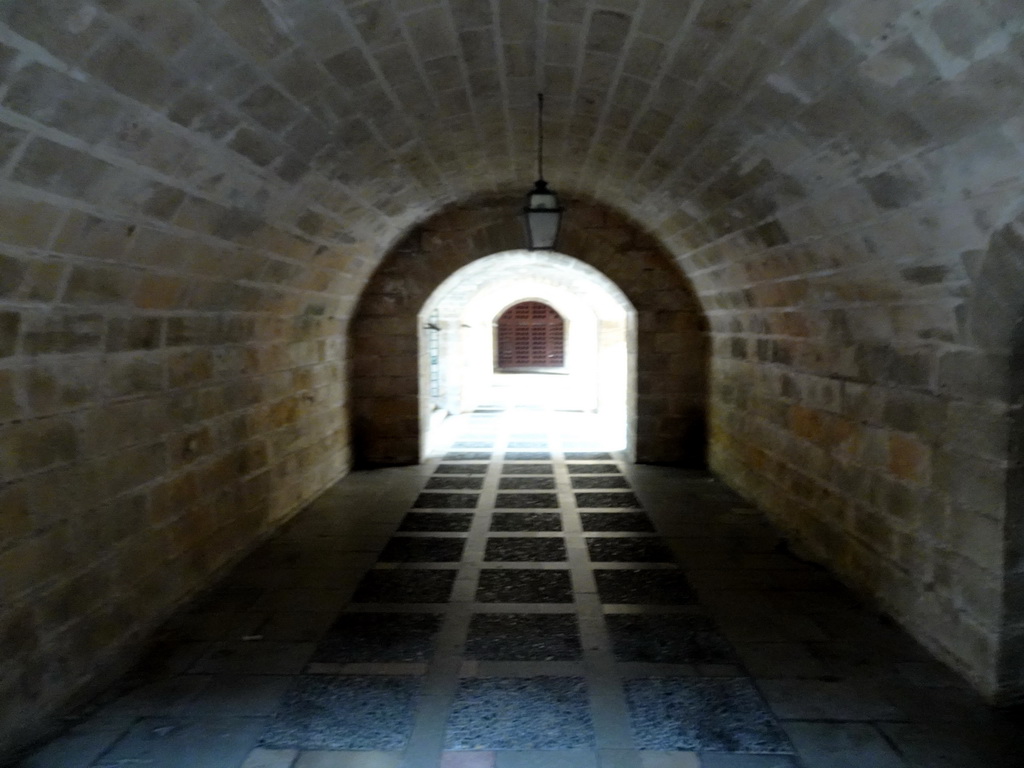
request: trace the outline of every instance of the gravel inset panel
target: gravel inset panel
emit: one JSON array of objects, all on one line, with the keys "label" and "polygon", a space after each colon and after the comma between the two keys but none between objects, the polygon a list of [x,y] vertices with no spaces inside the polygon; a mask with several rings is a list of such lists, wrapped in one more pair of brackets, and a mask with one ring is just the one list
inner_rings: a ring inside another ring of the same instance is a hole
[{"label": "gravel inset panel", "polygon": [[607,452],[588,452],[573,451],[564,453],[566,460],[570,461],[577,460],[581,461],[588,460],[597,460],[608,461],[613,460],[613,456]]},{"label": "gravel inset panel", "polygon": [[511,451],[505,453],[504,457],[505,461],[550,461],[552,457],[549,451]]},{"label": "gravel inset panel", "polygon": [[493,441],[487,441],[461,440],[452,444],[452,449],[461,451],[471,449],[485,449],[489,451],[493,449]]},{"label": "gravel inset panel", "polygon": [[492,517],[490,531],[495,532],[513,532],[536,531],[549,532],[563,530],[560,513],[493,512]]},{"label": "gravel inset panel", "polygon": [[501,477],[499,480],[499,490],[554,490],[556,487],[554,477],[548,476],[528,477],[530,476],[516,476],[512,477]]},{"label": "gravel inset panel", "polygon": [[434,473],[436,475],[482,475],[486,473],[488,465],[484,464],[443,463],[438,465]]},{"label": "gravel inset panel", "polygon": [[586,539],[587,548],[592,562],[602,562],[671,563],[675,561],[673,552],[660,538],[650,537],[591,537]]},{"label": "gravel inset panel", "polygon": [[696,600],[694,593],[683,572],[677,569],[595,569],[594,573],[600,599],[603,604],[644,604],[655,605],[678,604],[693,604]]},{"label": "gravel inset panel", "polygon": [[570,603],[574,601],[569,570],[529,569],[481,569],[476,597],[476,601],[484,603]]},{"label": "gravel inset panel", "polygon": [[457,562],[461,559],[465,542],[464,538],[438,537],[403,537],[399,536],[389,540],[381,553],[379,560],[383,562]]},{"label": "gravel inset panel", "polygon": [[501,474],[506,475],[549,475],[553,474],[553,464],[547,463],[510,464],[507,463],[502,466]]},{"label": "gravel inset panel", "polygon": [[448,602],[457,572],[453,569],[434,570],[420,569],[398,569],[394,570],[371,570],[364,577],[355,591],[352,601],[359,603],[441,603]]},{"label": "gravel inset panel", "polygon": [[564,540],[560,538],[533,538],[501,537],[499,538],[488,538],[486,546],[484,560],[490,562],[498,561],[515,562],[554,562],[567,560],[567,553]]},{"label": "gravel inset panel", "polygon": [[414,512],[406,515],[401,522],[398,531],[409,532],[469,532],[472,523],[473,513],[446,513]]},{"label": "gravel inset panel", "polygon": [[553,493],[497,493],[495,508],[558,508],[557,494]]},{"label": "gravel inset panel", "polygon": [[634,662],[680,664],[718,664],[735,663],[736,659],[729,643],[716,629],[710,619],[703,616],[673,613],[669,614],[609,614],[605,616],[612,642],[614,657],[620,662]]},{"label": "gravel inset panel", "polygon": [[610,476],[597,475],[595,476],[572,476],[570,479],[573,489],[629,489],[630,486],[626,478],[620,475]]},{"label": "gravel inset panel", "polygon": [[588,474],[621,474],[620,470],[616,464],[579,464],[567,463],[568,470],[571,475]]},{"label": "gravel inset panel", "polygon": [[653,532],[655,528],[645,513],[639,512],[614,513],[610,512],[581,512],[580,516],[583,530],[587,532]]},{"label": "gravel inset panel", "polygon": [[413,504],[413,508],[448,508],[471,509],[476,507],[481,494],[471,493],[433,493],[421,493]]},{"label": "gravel inset panel", "polygon": [[474,614],[471,619],[466,646],[466,658],[487,661],[569,661],[581,658],[582,654],[581,642],[576,617],[572,614]]},{"label": "gravel inset panel", "polygon": [[431,657],[434,647],[435,636],[441,625],[442,615],[429,613],[389,613],[354,612],[342,613],[320,642],[312,658],[312,662],[329,663],[372,663],[425,662]]},{"label": "gravel inset panel", "polygon": [[750,681],[738,678],[653,678],[626,680],[625,688],[633,735],[638,748],[644,750],[658,750],[768,754],[792,754],[793,750],[780,726]]},{"label": "gravel inset panel", "polygon": [[456,476],[435,476],[428,478],[425,488],[427,490],[481,490],[483,485],[483,478],[479,476]]},{"label": "gravel inset panel", "polygon": [[641,506],[635,495],[629,492],[575,492],[577,506],[581,508],[637,508]]},{"label": "gravel inset panel", "polygon": [[491,452],[483,451],[452,451],[443,455],[442,461],[451,461],[455,462],[468,461],[489,461],[491,458]]},{"label": "gravel inset panel", "polygon": [[445,733],[445,748],[455,750],[542,750],[592,748],[595,741],[593,725],[589,709],[585,679],[580,677],[533,677],[529,678],[462,678],[460,682]]},{"label": "gravel inset panel", "polygon": [[539,440],[513,440],[508,443],[508,449],[518,451],[527,450],[545,450],[549,448],[547,442]]},{"label": "gravel inset panel", "polygon": [[276,749],[325,750],[400,750],[405,747],[412,729],[415,704],[420,683],[417,678],[405,676],[299,676],[284,698],[281,708],[260,739],[261,747]]}]

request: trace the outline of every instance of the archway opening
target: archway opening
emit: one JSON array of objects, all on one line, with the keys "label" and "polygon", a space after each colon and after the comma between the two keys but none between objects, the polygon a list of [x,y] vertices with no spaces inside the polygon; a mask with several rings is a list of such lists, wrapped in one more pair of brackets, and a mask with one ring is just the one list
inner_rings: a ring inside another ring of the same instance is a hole
[{"label": "archway opening", "polygon": [[[447,416],[477,410],[521,409],[594,413],[608,448],[635,454],[636,311],[621,290],[598,270],[562,253],[515,250],[484,257],[455,272],[434,291],[419,313],[421,457],[431,452],[432,434]],[[506,336],[503,356],[503,324]]]},{"label": "archway opening", "polygon": [[[440,286],[460,270],[488,257],[522,249],[521,223],[508,211],[520,201],[504,197],[451,208],[409,231],[381,262],[358,299],[349,329],[353,458],[357,466],[392,466],[419,462],[423,455],[424,427],[433,411],[429,394],[432,385],[440,392],[443,383],[439,366],[433,383],[429,377],[431,349],[439,358],[445,351],[441,335],[430,341],[431,315]],[[688,280],[661,243],[615,211],[576,197],[565,215],[561,243],[575,274],[566,293],[576,297],[585,284],[575,277],[577,271],[596,270],[631,311],[627,312],[627,431],[632,462],[704,468],[707,457],[707,419],[710,342],[707,319]],[[501,308],[524,298],[545,298],[530,289],[488,306],[490,323]],[[622,380],[622,365],[602,376],[600,385]],[[503,277],[530,278],[532,272],[516,269]]]}]

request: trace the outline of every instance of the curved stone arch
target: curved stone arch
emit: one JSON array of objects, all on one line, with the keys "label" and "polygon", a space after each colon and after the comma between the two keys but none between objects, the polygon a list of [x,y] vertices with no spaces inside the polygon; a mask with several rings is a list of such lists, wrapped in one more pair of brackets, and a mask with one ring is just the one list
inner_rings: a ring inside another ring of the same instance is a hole
[{"label": "curved stone arch", "polygon": [[[503,197],[448,209],[413,230],[384,258],[363,291],[350,326],[353,442],[357,463],[364,465],[410,464],[420,461],[419,314],[431,295],[449,276],[480,258],[523,247],[516,199]],[[636,461],[696,467],[705,465],[707,382],[709,348],[706,319],[690,284],[667,251],[656,239],[619,213],[589,201],[569,200],[558,250],[598,270],[620,290],[637,312],[636,387]]]}]

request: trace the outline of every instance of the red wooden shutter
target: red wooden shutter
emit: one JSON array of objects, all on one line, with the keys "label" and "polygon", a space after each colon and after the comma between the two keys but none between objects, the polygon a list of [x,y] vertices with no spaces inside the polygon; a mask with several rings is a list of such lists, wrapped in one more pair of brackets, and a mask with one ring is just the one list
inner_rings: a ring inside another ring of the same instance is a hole
[{"label": "red wooden shutter", "polygon": [[560,367],[564,366],[564,323],[560,315],[548,305],[534,301],[527,301],[512,306],[502,314],[498,321],[498,368],[529,368]]}]

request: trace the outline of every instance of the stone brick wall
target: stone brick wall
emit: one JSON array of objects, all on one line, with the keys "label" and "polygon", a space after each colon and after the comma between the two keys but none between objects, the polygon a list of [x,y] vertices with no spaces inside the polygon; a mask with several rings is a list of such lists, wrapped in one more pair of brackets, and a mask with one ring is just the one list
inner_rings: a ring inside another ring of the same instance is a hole
[{"label": "stone brick wall", "polygon": [[[733,44],[755,38],[766,49],[725,47],[692,78],[695,101],[734,109],[726,119],[668,122],[660,140],[612,162],[642,165],[640,175],[657,189],[624,206],[662,237],[699,293],[713,330],[711,441],[713,467],[773,515],[802,547],[878,603],[941,657],[996,699],[1024,696],[1024,664],[1021,549],[1022,511],[1010,482],[1012,418],[1020,400],[1019,364],[1011,365],[1012,333],[1024,304],[1024,155],[1021,26],[1008,1],[968,7],[954,2],[877,3],[866,2],[793,3],[764,34],[752,29],[771,2],[723,27]],[[738,99],[713,81],[713,73],[752,73]],[[613,174],[608,189],[630,201],[633,187]]]},{"label": "stone brick wall", "polygon": [[315,319],[293,323],[242,316],[131,314],[98,308],[70,313],[27,308],[6,312],[18,329],[0,362],[4,413],[0,429],[0,605],[0,729],[7,734],[38,730],[45,712],[129,660],[136,645],[172,610],[271,528],[348,469],[349,457],[343,386],[343,350],[336,323]]},{"label": "stone brick wall", "polygon": [[[441,213],[413,231],[388,255],[367,285],[352,322],[353,424],[357,460],[370,465],[405,464],[420,461],[420,403],[417,317],[430,295],[448,276],[478,258],[522,247],[523,235],[516,198],[478,202]],[[636,461],[703,467],[706,453],[707,340],[706,322],[689,285],[657,242],[622,216],[580,198],[568,201],[558,250],[598,269],[621,289],[636,310],[638,326],[637,358]]]},{"label": "stone brick wall", "polygon": [[[159,47],[175,42],[161,35],[202,36],[201,26],[177,15],[184,5],[167,3],[156,17],[138,5],[118,19],[90,3],[16,2],[0,6],[0,285],[0,753],[47,728],[47,716],[100,684],[125,664],[158,623],[267,532],[347,470],[350,460],[346,405],[344,319],[337,313],[354,295],[362,244],[322,235],[330,217],[316,218],[306,210],[314,192],[282,180],[284,159],[271,170],[240,151],[249,118],[239,108],[199,118],[195,110],[208,82],[196,82]],[[235,148],[220,142],[226,132],[236,136]]]}]

